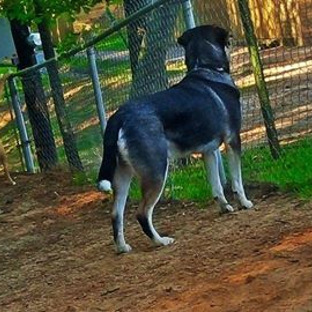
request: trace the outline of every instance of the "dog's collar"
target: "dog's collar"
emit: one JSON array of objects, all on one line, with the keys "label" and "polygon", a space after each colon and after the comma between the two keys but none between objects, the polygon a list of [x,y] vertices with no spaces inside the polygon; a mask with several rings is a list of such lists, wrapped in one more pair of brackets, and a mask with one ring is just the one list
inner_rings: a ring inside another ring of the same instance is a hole
[{"label": "dog's collar", "polygon": [[226,72],[227,72],[224,67],[214,67],[210,66],[196,65],[194,68],[194,70],[199,69],[206,69],[216,71],[221,73]]},{"label": "dog's collar", "polygon": [[196,75],[200,74],[201,79],[209,80],[211,81],[220,83],[225,84],[233,88],[238,89],[229,73],[227,73],[222,67],[222,70],[208,68],[206,67],[197,67],[190,71],[189,74],[193,74]]}]

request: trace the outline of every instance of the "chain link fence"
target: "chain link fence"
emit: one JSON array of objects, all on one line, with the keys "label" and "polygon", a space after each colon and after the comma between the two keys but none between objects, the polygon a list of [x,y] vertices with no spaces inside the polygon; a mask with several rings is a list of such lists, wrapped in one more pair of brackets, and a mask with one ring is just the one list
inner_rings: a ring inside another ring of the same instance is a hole
[{"label": "chain link fence", "polygon": [[[252,23],[257,40],[257,49],[262,63],[265,86],[269,96],[269,104],[272,110],[276,132],[282,155],[277,159],[271,156],[267,132],[263,118],[263,107],[248,46],[248,34],[241,19],[240,0],[194,1],[169,0],[132,20],[131,15],[156,3],[149,0],[125,1],[121,4],[106,3],[96,9],[100,12],[92,22],[95,27],[80,37],[83,43],[93,41],[94,45],[81,49],[77,48],[75,54],[61,59],[57,63],[62,84],[58,86],[51,80],[48,65],[15,75],[10,83],[11,93],[10,106],[19,105],[26,127],[24,136],[15,144],[17,148],[10,146],[9,157],[16,171],[21,153],[19,149],[28,146],[28,152],[34,160],[33,170],[44,170],[57,164],[68,164],[75,169],[83,170],[92,176],[96,175],[102,156],[102,137],[105,121],[121,104],[130,99],[167,88],[180,80],[186,72],[183,49],[176,44],[176,39],[191,24],[216,24],[230,30],[233,36],[233,47],[231,55],[231,71],[234,79],[241,91],[243,106],[243,125],[241,135],[244,149],[243,164],[245,180],[276,183],[285,188],[294,182],[297,189],[305,189],[305,185],[311,182],[312,172],[308,165],[311,160],[312,102],[312,27],[310,22],[312,15],[312,0],[291,1],[253,0],[248,1]],[[187,168],[176,167],[175,173],[169,180],[168,192],[173,196],[187,196],[187,190],[179,187],[180,175],[186,171],[189,178],[204,180],[205,176],[195,154]],[[12,121],[0,125],[1,137],[6,142],[17,142]],[[96,33],[106,28],[113,30],[99,37]],[[123,26],[118,28],[118,23],[127,19]],[[205,183],[198,181],[198,187]]]}]

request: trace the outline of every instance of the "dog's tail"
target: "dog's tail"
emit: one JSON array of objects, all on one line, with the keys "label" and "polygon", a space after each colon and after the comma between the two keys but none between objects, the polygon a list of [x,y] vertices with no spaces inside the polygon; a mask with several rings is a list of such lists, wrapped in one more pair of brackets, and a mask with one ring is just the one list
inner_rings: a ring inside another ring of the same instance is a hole
[{"label": "dog's tail", "polygon": [[118,149],[117,145],[118,135],[119,131],[122,126],[122,120],[120,114],[116,113],[108,120],[107,126],[105,131],[104,140],[104,147],[103,145],[104,152],[102,161],[98,177],[98,190],[105,192],[112,192],[112,183],[117,163],[117,155]]}]

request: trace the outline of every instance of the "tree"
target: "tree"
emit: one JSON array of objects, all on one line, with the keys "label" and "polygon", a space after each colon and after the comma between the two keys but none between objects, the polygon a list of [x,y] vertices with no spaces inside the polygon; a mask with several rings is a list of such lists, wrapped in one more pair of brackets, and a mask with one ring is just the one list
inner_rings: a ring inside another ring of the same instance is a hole
[{"label": "tree", "polygon": [[[39,166],[42,171],[48,170],[54,167],[57,163],[57,154],[56,147],[50,122],[49,112],[40,75],[39,71],[32,72],[22,76],[22,83],[25,96],[25,101],[27,106],[29,119],[33,134]],[[19,71],[37,64],[36,63],[34,47],[29,44],[27,40],[29,34],[29,28],[15,19],[10,21],[12,34],[19,60],[18,67]]]},{"label": "tree", "polygon": [[[8,16],[12,20],[16,20],[29,26],[32,23],[36,23],[41,36],[44,55],[47,60],[55,56],[51,37],[50,28],[52,21],[62,14],[65,13],[72,17],[82,9],[86,11],[101,0],[57,0],[53,1],[37,0],[0,0],[1,5],[0,9],[4,15]],[[47,67],[51,85],[53,98],[56,109],[57,118],[63,139],[66,156],[69,164],[72,169],[82,170],[83,168],[82,164],[80,160],[76,145],[75,137],[70,123],[66,113],[64,96],[61,81],[59,77],[57,62],[55,61],[50,63],[48,67]]]},{"label": "tree", "polygon": [[[145,33],[146,27],[146,16],[143,16],[129,23],[127,26],[128,43],[130,60],[132,76],[133,81],[137,79],[136,75],[139,62],[139,58],[141,47]],[[147,1],[129,0],[124,0],[124,6],[125,16],[128,17],[130,16],[147,4]]]},{"label": "tree", "polygon": [[[168,87],[168,79],[166,69],[166,55],[171,36],[173,32],[178,11],[179,5],[178,1],[169,1],[169,2],[145,16],[130,23],[128,27],[128,34],[132,76],[132,84],[131,97],[136,97],[162,90]],[[144,6],[150,4],[152,0],[124,0],[125,15],[129,16]]]},{"label": "tree", "polygon": [[[56,114],[63,140],[66,157],[71,169],[81,171],[84,169],[78,153],[75,136],[66,111],[66,107],[61,80],[59,76],[57,60],[48,64],[47,68],[52,92],[52,96],[54,101]],[[46,60],[55,58],[55,54],[51,36],[50,25],[50,21],[44,13],[44,8],[43,8],[40,0],[34,0],[34,4],[35,14],[38,19],[37,24],[39,32],[41,37],[44,56]]]},{"label": "tree", "polygon": [[283,42],[285,45],[292,46],[296,45],[303,46],[303,37],[302,24],[300,14],[300,5],[298,1],[291,0],[285,1],[287,0],[282,0],[280,4],[281,14],[281,21],[282,21],[281,25],[283,38]]}]

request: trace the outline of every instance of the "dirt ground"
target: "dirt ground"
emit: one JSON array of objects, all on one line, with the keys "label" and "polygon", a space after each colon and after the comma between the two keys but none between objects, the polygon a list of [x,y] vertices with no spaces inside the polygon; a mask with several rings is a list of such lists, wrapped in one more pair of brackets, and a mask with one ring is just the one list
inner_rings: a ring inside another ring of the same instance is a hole
[{"label": "dirt ground", "polygon": [[126,255],[116,255],[111,237],[110,218],[111,201],[91,187],[72,186],[66,174],[57,173],[52,175],[15,175],[18,184],[12,187],[0,176],[0,311],[51,311],[55,312],[138,311],[225,311],[229,312],[242,311],[312,311],[312,219],[311,202],[300,201],[290,194],[284,194],[269,186],[249,186],[249,195],[256,204],[256,209],[249,211],[238,211],[234,214],[220,216],[214,202],[208,202],[204,207],[192,202],[165,201],[159,204],[154,218],[157,228],[163,233],[175,237],[176,241],[173,245],[155,249],[142,233],[135,219],[135,203],[131,203],[126,216],[126,237],[134,250]]}]

